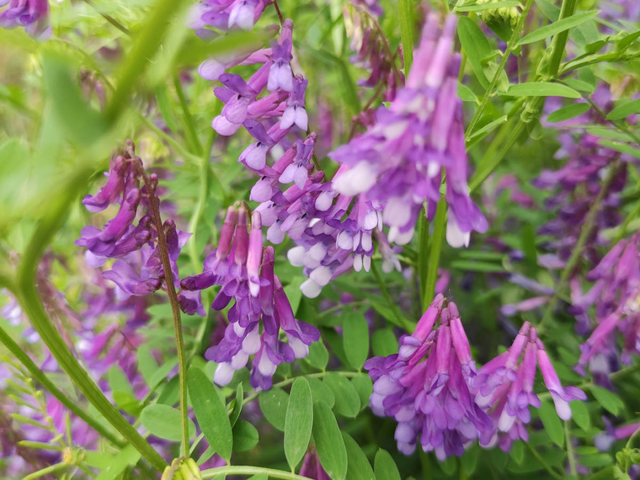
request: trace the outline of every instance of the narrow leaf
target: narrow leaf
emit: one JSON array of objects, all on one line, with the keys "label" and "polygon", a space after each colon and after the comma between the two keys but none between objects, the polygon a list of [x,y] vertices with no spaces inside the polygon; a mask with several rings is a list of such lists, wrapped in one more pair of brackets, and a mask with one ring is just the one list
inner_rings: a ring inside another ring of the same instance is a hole
[{"label": "narrow leaf", "polygon": [[361,406],[360,409],[364,409],[369,403],[370,396],[373,392],[373,381],[367,374],[363,374],[352,378],[351,383],[357,392],[360,399]]},{"label": "narrow leaf", "polygon": [[401,480],[400,474],[394,461],[390,454],[385,449],[379,449],[375,456],[374,465],[374,471],[376,480]]},{"label": "narrow leaf", "polygon": [[290,394],[289,401],[286,413],[284,437],[284,445],[285,455],[290,466],[293,472],[304,456],[310,440],[313,422],[313,405],[311,389],[308,382],[305,378],[298,378],[293,384]]},{"label": "narrow leaf", "polygon": [[313,437],[321,464],[332,480],[344,480],[347,472],[347,453],[344,441],[340,432],[335,416],[327,404],[321,401],[315,401],[313,409]]},{"label": "narrow leaf", "polygon": [[369,350],[369,331],[367,322],[363,314],[359,312],[350,312],[344,315],[343,328],[343,343],[346,356],[351,366],[356,369],[361,369],[367,357]]},{"label": "narrow leaf", "polygon": [[212,382],[207,376],[204,371],[196,367],[191,367],[188,372],[187,379],[189,393],[194,411],[200,427],[210,445],[223,458],[228,461],[231,455],[233,440],[231,426],[225,405],[220,399]]},{"label": "narrow leaf", "polygon": [[586,407],[585,402],[581,401],[571,401],[570,405],[572,413],[572,418],[575,423],[581,428],[586,431],[590,428],[590,418],[589,413]]},{"label": "narrow leaf", "polygon": [[323,382],[316,378],[309,378],[307,379],[311,389],[313,402],[319,401],[323,401],[331,408],[333,408],[335,404],[335,396],[330,388]]},{"label": "narrow leaf", "polygon": [[[143,408],[140,418],[142,425],[152,434],[160,438],[168,440],[177,441],[181,440],[181,415],[179,410],[166,405],[157,404],[153,404]],[[195,426],[191,420],[189,420],[189,434],[191,438],[195,433]]]},{"label": "narrow leaf", "polygon": [[550,123],[555,123],[564,121],[578,116],[583,114],[587,112],[590,108],[589,104],[585,103],[577,103],[559,109],[553,112],[548,116],[547,121]]},{"label": "narrow leaf", "polygon": [[571,98],[581,98],[581,95],[573,89],[564,85],[548,82],[529,82],[510,86],[505,95],[518,97],[541,96],[555,96]]},{"label": "narrow leaf", "polygon": [[510,7],[517,7],[522,5],[519,1],[511,0],[507,0],[501,2],[491,3],[479,4],[457,7],[455,9],[456,12],[474,12],[486,10],[496,9]]},{"label": "narrow leaf", "polygon": [[552,441],[560,447],[563,447],[564,443],[564,431],[562,423],[553,406],[549,401],[543,401],[539,410],[540,418],[545,428],[546,433],[548,434]]},{"label": "narrow leaf", "polygon": [[349,434],[342,432],[343,438],[347,453],[348,462],[346,480],[376,480],[373,470],[365,454],[357,443]]},{"label": "narrow leaf", "polygon": [[377,356],[387,356],[398,353],[398,341],[392,329],[390,328],[385,328],[381,329],[376,329],[372,335],[372,339],[371,339],[373,354]]},{"label": "narrow leaf", "polygon": [[335,403],[334,410],[339,414],[348,417],[355,417],[360,409],[360,399],[357,392],[349,380],[337,373],[330,372],[324,377],[324,382],[333,392],[335,396]]},{"label": "narrow leaf", "polygon": [[262,411],[268,421],[278,430],[284,431],[285,427],[285,422],[287,407],[289,399],[289,396],[283,389],[276,387],[266,391],[261,392],[259,396],[259,403]]},{"label": "narrow leaf", "polygon": [[460,42],[466,54],[475,75],[482,86],[487,89],[489,83],[484,72],[484,66],[481,60],[491,54],[492,48],[489,42],[480,28],[474,21],[462,15],[459,19],[458,30],[458,34]]},{"label": "narrow leaf", "polygon": [[598,386],[593,385],[595,386],[591,386],[590,391],[596,400],[601,406],[614,415],[617,415],[622,408],[624,408],[624,404],[617,395],[608,390]]},{"label": "narrow leaf", "polygon": [[635,99],[637,100],[628,101],[622,104],[617,105],[606,117],[609,120],[618,120],[623,119],[633,114],[640,112],[640,99]]},{"label": "narrow leaf", "polygon": [[539,41],[570,29],[598,15],[599,11],[590,11],[577,14],[560,20],[551,24],[535,30],[521,39],[518,43],[518,45],[524,45]]},{"label": "narrow leaf", "polygon": [[249,450],[255,447],[259,439],[259,435],[257,429],[250,423],[244,420],[239,420],[233,428],[233,451],[237,452],[241,452]]}]

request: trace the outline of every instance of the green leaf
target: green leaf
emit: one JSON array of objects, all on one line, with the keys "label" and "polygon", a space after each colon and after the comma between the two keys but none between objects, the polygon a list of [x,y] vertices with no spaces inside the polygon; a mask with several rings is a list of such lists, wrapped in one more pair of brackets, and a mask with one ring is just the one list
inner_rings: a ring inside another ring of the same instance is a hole
[{"label": "green leaf", "polygon": [[348,417],[355,417],[358,413],[360,409],[360,399],[357,391],[348,379],[334,372],[329,372],[324,379],[324,383],[333,391],[335,398],[335,404],[334,409],[336,413]]},{"label": "green leaf", "polygon": [[478,100],[476,96],[469,88],[464,85],[460,83],[458,85],[458,94],[459,98],[465,102],[477,102]]},{"label": "green leaf", "polygon": [[523,45],[528,44],[548,38],[559,33],[570,29],[598,15],[599,11],[590,11],[577,14],[557,21],[551,24],[535,30],[521,39],[517,45]]},{"label": "green leaf", "polygon": [[309,378],[307,379],[311,389],[313,401],[322,401],[326,403],[330,408],[333,408],[335,404],[335,396],[330,388],[323,382],[316,378]]},{"label": "green leaf", "polygon": [[381,329],[377,329],[373,332],[371,341],[372,345],[373,354],[377,356],[387,356],[398,353],[398,341],[392,329],[390,328],[385,328]]},{"label": "green leaf", "polygon": [[275,387],[267,391],[264,391],[259,394],[259,403],[262,411],[268,421],[277,429],[284,432],[287,407],[289,399],[289,395],[285,391],[278,387]]},{"label": "green leaf", "polygon": [[460,460],[461,467],[469,476],[473,474],[476,470],[479,451],[480,450],[477,444],[473,444],[468,448],[466,449]]},{"label": "green leaf", "polygon": [[126,468],[137,464],[141,457],[141,454],[131,445],[127,445],[114,457],[109,458],[111,464],[96,477],[96,480],[114,480],[120,476],[120,475]]},{"label": "green leaf", "polygon": [[618,396],[612,392],[608,390],[598,386],[593,385],[590,387],[590,391],[595,399],[601,406],[614,415],[618,415],[619,411],[624,408],[624,404]]},{"label": "green leaf", "polygon": [[370,396],[373,392],[373,381],[368,375],[364,374],[352,378],[351,383],[353,385],[359,396],[361,405],[360,410],[364,409],[368,405]]},{"label": "green leaf", "polygon": [[623,119],[633,114],[640,112],[640,99],[636,99],[619,104],[614,108],[609,113],[606,118],[609,120],[618,120]]},{"label": "green leaf", "polygon": [[450,266],[453,268],[465,271],[486,272],[504,272],[504,267],[500,264],[486,262],[463,260],[451,262]]},{"label": "green leaf", "polygon": [[455,9],[456,12],[475,12],[479,11],[496,9],[510,7],[517,7],[522,5],[519,1],[511,0],[507,0],[505,1],[491,3],[479,4],[457,7]]},{"label": "green leaf", "polygon": [[401,480],[400,474],[394,461],[390,454],[385,449],[379,449],[376,454],[374,462],[374,471],[376,480]]},{"label": "green leaf", "polygon": [[241,381],[236,388],[236,393],[233,408],[229,417],[229,420],[232,427],[234,426],[238,419],[243,407],[243,403],[244,387]]},{"label": "green leaf", "polygon": [[257,429],[250,423],[244,420],[239,420],[233,428],[233,451],[240,452],[251,450],[258,443],[259,437]]},{"label": "green leaf", "polygon": [[632,156],[632,157],[640,159],[640,149],[631,146],[625,143],[621,143],[607,140],[600,140],[600,145],[607,148]]},{"label": "green leaf", "polygon": [[293,384],[291,389],[286,413],[284,435],[284,445],[285,455],[290,466],[293,472],[304,456],[310,440],[313,422],[313,403],[311,389],[308,382],[305,378],[297,378]]},{"label": "green leaf", "polygon": [[306,280],[306,277],[298,276],[292,278],[287,286],[284,287],[285,292],[290,303],[292,310],[295,316],[299,306],[302,296],[302,292],[300,288],[301,284]]},{"label": "green leaf", "polygon": [[545,428],[545,432],[548,434],[552,441],[560,447],[563,447],[564,443],[564,431],[562,423],[555,410],[554,406],[548,401],[542,401],[539,413],[540,418]]},{"label": "green leaf", "polygon": [[373,470],[365,454],[357,443],[349,434],[342,432],[344,443],[346,448],[348,461],[347,466],[346,480],[376,480]]},{"label": "green leaf", "polygon": [[511,458],[519,465],[521,465],[524,459],[525,449],[523,441],[517,440],[513,444],[510,454]]},{"label": "green leaf", "polygon": [[[181,441],[181,414],[179,410],[166,405],[157,404],[153,404],[143,408],[140,418],[142,425],[152,434],[160,438],[168,440],[177,441]],[[195,433],[195,426],[189,418],[188,426],[189,430],[189,436],[192,437]]]},{"label": "green leaf", "polygon": [[578,426],[584,430],[588,430],[591,426],[590,421],[590,416],[584,401],[571,401],[570,405],[572,413],[572,419]]},{"label": "green leaf", "polygon": [[48,94],[59,122],[63,124],[67,132],[79,143],[85,146],[91,145],[107,131],[108,123],[102,114],[90,108],[83,98],[76,84],[72,79],[70,72],[62,58],[53,54],[46,54],[43,59],[43,75]]},{"label": "green leaf", "polygon": [[484,72],[484,66],[481,60],[491,54],[492,48],[489,42],[482,31],[474,21],[463,16],[459,18],[458,31],[459,40],[467,56],[475,75],[482,86],[486,89],[489,84]]},{"label": "green leaf", "polygon": [[555,96],[571,98],[581,98],[581,95],[576,91],[564,85],[548,82],[529,82],[520,84],[511,85],[505,95],[520,97],[541,96],[545,97],[550,96]]},{"label": "green leaf", "polygon": [[555,123],[564,121],[586,113],[590,109],[590,105],[586,103],[577,103],[559,109],[553,112],[548,116],[547,121],[550,123]]},{"label": "green leaf", "polygon": [[142,375],[145,382],[149,387],[154,387],[150,381],[153,374],[158,368],[157,362],[155,360],[151,352],[151,347],[147,344],[143,344],[138,348],[137,355],[138,369]]},{"label": "green leaf", "polygon": [[188,389],[193,408],[200,427],[210,445],[224,459],[229,461],[233,443],[233,437],[230,422],[225,404],[221,400],[212,382],[202,369],[192,366],[189,370],[187,376]]},{"label": "green leaf", "polygon": [[583,91],[592,94],[595,89],[595,85],[583,80],[579,79],[572,78],[568,78],[563,80],[564,83],[571,88],[578,91]]},{"label": "green leaf", "polygon": [[369,331],[367,322],[364,316],[361,312],[349,312],[344,315],[343,326],[343,345],[345,353],[350,365],[356,369],[361,369],[367,357],[369,352]]},{"label": "green leaf", "polygon": [[305,359],[310,365],[318,369],[323,370],[325,369],[328,363],[329,358],[329,354],[327,349],[322,340],[312,343],[309,347],[309,353]]},{"label": "green leaf", "polygon": [[315,400],[313,410],[313,437],[321,464],[329,476],[334,480],[344,480],[347,470],[347,453],[344,441],[340,431],[335,417],[329,406],[324,402]]},{"label": "green leaf", "polygon": [[457,462],[454,456],[448,456],[445,460],[437,464],[440,468],[448,477],[452,477],[456,470]]},{"label": "green leaf", "polygon": [[579,461],[580,465],[589,468],[595,468],[607,466],[612,464],[613,460],[612,456],[606,453],[597,453],[599,454],[580,456]]},{"label": "green leaf", "polygon": [[107,375],[110,387],[113,392],[118,392],[129,393],[133,395],[133,389],[129,381],[127,376],[123,370],[117,365],[113,365],[109,370]]},{"label": "green leaf", "polygon": [[618,51],[622,52],[627,49],[630,45],[640,37],[640,30],[635,32],[634,32],[627,35],[617,42],[616,47]]}]

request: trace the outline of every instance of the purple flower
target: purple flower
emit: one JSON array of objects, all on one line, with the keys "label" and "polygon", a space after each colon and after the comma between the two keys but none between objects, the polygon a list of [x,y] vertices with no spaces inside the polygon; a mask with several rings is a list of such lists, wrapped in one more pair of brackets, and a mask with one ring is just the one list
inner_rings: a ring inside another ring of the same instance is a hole
[{"label": "purple flower", "polygon": [[45,39],[51,35],[51,28],[48,24],[49,8],[48,0],[4,0],[0,3],[0,7],[6,7],[0,14],[0,27],[8,29],[12,29],[18,27],[24,27],[29,34]]},{"label": "purple flower", "polygon": [[236,26],[244,30],[252,30],[256,22],[260,17],[267,4],[266,0],[203,0],[193,6],[189,18],[189,26],[194,29],[199,36],[204,37],[210,36],[213,32],[205,28],[209,26],[221,30],[225,30]]},{"label": "purple flower", "polygon": [[470,198],[466,182],[467,168],[461,100],[457,96],[457,77],[460,66],[460,57],[451,53],[457,19],[452,15],[447,17],[442,35],[438,35],[438,14],[431,14],[425,26],[421,42],[415,56],[415,62],[405,88],[400,90],[389,108],[382,107],[377,111],[375,124],[363,135],[329,154],[333,160],[351,167],[333,182],[335,189],[340,193],[351,196],[366,192],[368,200],[379,202],[383,210],[383,222],[391,227],[388,239],[405,243],[411,239],[419,213],[426,200],[428,220],[434,219],[436,205],[440,197],[439,189],[444,168],[447,180],[446,198],[449,208],[447,240],[454,247],[467,246],[472,229],[483,233],[488,227],[483,215]]},{"label": "purple flower", "polygon": [[314,449],[306,453],[300,470],[299,475],[313,480],[331,480],[329,476],[324,469],[321,464],[317,453]]}]

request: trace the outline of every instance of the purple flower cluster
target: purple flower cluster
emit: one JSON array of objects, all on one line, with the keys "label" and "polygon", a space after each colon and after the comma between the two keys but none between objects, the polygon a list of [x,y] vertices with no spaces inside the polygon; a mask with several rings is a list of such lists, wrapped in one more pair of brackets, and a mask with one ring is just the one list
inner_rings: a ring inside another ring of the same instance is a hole
[{"label": "purple flower cluster", "polygon": [[[538,397],[532,392],[537,363],[540,369],[546,386],[555,402],[558,415],[566,420],[572,417],[568,402],[574,399],[587,399],[582,391],[574,387],[563,387],[534,328],[525,322],[510,349],[477,370],[471,355],[470,347],[455,303],[445,304],[445,298],[439,293],[420,320],[413,334],[400,337],[399,353],[388,357],[374,357],[364,364],[374,382],[373,393],[369,401],[375,415],[392,417],[399,422],[395,434],[399,450],[408,455],[414,451],[419,441],[425,452],[434,451],[440,460],[452,455],[461,455],[466,447],[478,438],[482,446],[489,448],[500,439],[500,447],[508,451],[514,439],[528,437],[524,425],[530,421],[529,405],[540,407]],[[440,325],[434,329],[439,317]]]},{"label": "purple flower cluster", "polygon": [[[291,145],[285,137],[288,133],[304,131],[308,129],[308,118],[304,106],[307,80],[300,76],[294,76],[290,66],[292,55],[292,22],[285,19],[279,39],[269,50],[253,53],[251,62],[263,57],[265,62],[246,83],[240,76],[226,73],[218,76],[224,87],[215,88],[214,92],[225,104],[221,114],[213,120],[212,126],[221,135],[232,135],[243,125],[256,140],[243,151],[238,160],[261,176],[252,189],[250,199],[261,203],[255,210],[261,214],[262,224],[267,227],[267,239],[274,244],[280,244],[287,234],[298,245],[288,253],[292,265],[304,267],[309,278],[301,287],[307,297],[316,297],[325,285],[353,267],[356,271],[369,270],[374,249],[373,242],[375,236],[384,259],[383,270],[389,271],[400,266],[382,230],[380,207],[377,202],[368,200],[366,196],[340,194],[334,190],[331,182],[323,182],[323,172],[314,172],[313,154],[317,136],[313,131],[303,140],[299,138]],[[345,165],[334,175],[334,181],[349,169]],[[271,166],[267,162],[268,155],[278,158]],[[282,192],[278,185],[292,183],[290,187]],[[257,98],[265,88],[270,93],[261,98]],[[267,130],[262,122],[271,125]]]},{"label": "purple flower cluster", "polygon": [[439,198],[443,168],[446,173],[446,198],[449,208],[447,240],[453,247],[468,246],[471,231],[485,232],[488,226],[485,217],[469,196],[467,184],[467,156],[465,148],[462,103],[457,95],[460,55],[452,53],[457,20],[455,15],[447,16],[442,32],[438,29],[439,14],[430,14],[425,24],[419,48],[415,51],[415,59],[405,88],[401,89],[389,108],[380,107],[376,113],[377,122],[364,134],[330,154],[331,159],[350,167],[342,176],[334,181],[334,187],[339,193],[351,196],[366,192],[369,200],[377,202],[383,207],[383,222],[390,227],[389,238],[393,241],[407,241],[412,237],[416,221],[425,201],[427,201],[427,218],[433,219]]},{"label": "purple flower cluster", "polygon": [[255,24],[260,17],[265,8],[270,2],[269,0],[202,0],[193,6],[190,13],[189,26],[194,29],[198,35],[203,36],[215,34],[214,30],[210,30],[206,27],[211,27],[215,29],[224,31],[236,27],[245,30],[252,30]]},{"label": "purple flower cluster", "polygon": [[[234,134],[243,124],[257,141],[243,153],[239,160],[254,170],[259,171],[265,166],[267,152],[281,140],[295,126],[306,132],[308,125],[308,117],[305,108],[305,93],[307,82],[302,76],[294,76],[290,64],[292,58],[292,38],[293,22],[288,19],[284,21],[278,41],[273,43],[271,48],[255,52],[238,62],[239,58],[229,63],[221,63],[216,60],[209,60],[200,66],[199,72],[206,79],[218,79],[224,86],[214,88],[214,93],[225,105],[220,115],[213,119],[212,126],[220,135],[228,136]],[[263,63],[246,83],[239,75],[220,72],[237,63],[248,64]],[[281,116],[279,121],[266,130],[259,120],[270,120]],[[265,89],[270,92],[262,98],[258,98]]]},{"label": "purple flower cluster", "polygon": [[[623,335],[625,340],[622,352],[622,361],[630,364],[631,354],[640,352],[640,234],[635,233],[629,240],[622,239],[605,255],[597,266],[586,275],[587,280],[595,282],[589,291],[579,296],[574,293],[574,302],[571,311],[579,317],[586,316],[589,308],[593,306],[597,325],[581,348],[582,353],[576,368],[580,373],[584,373],[584,369],[587,364],[598,361],[598,357],[618,356],[614,333],[618,329]],[[587,318],[586,323],[590,323]]]},{"label": "purple flower cluster", "polygon": [[[248,220],[248,210],[242,205],[238,208],[232,207],[228,209],[217,248],[205,259],[203,274],[181,280],[183,291],[202,290],[215,284],[222,286],[212,305],[215,310],[222,310],[234,299],[234,303],[228,314],[229,324],[221,341],[206,352],[205,357],[218,364],[214,380],[220,385],[227,385],[232,379],[235,371],[245,367],[250,356],[254,355],[252,362],[251,381],[252,387],[269,390],[276,367],[283,362],[291,363],[296,358],[305,358],[309,351],[308,345],[319,339],[319,332],[315,327],[296,319],[281,282],[274,272],[274,247],[263,248],[261,213],[257,211],[252,214],[251,231],[247,232]],[[281,329],[288,343],[279,340]]]},{"label": "purple flower cluster", "polygon": [[[154,224],[150,209],[150,196],[154,196],[157,202],[158,175],[152,174],[147,177],[140,158],[135,155],[131,141],[123,155],[119,155],[111,161],[107,182],[95,196],[87,195],[82,202],[90,212],[101,212],[111,204],[119,204],[119,209],[115,217],[108,221],[102,230],[93,226],[82,228],[81,237],[74,243],[87,249],[85,256],[88,263],[95,268],[101,267],[110,259],[116,259],[109,270],[102,275],[117,285],[116,296],[121,301],[133,296],[152,294],[162,287],[165,277],[157,241],[157,230],[159,226]],[[178,257],[190,234],[179,231],[173,219],[167,219],[162,226],[165,235],[175,286],[179,285]],[[185,292],[180,293],[178,297],[182,311],[190,315],[197,314],[205,316],[199,292]],[[146,213],[140,216],[138,211],[146,208]]]},{"label": "purple flower cluster", "polygon": [[48,23],[49,11],[49,5],[48,0],[0,0],[0,8],[5,7],[0,13],[0,27],[8,29],[12,29],[18,27],[24,27],[29,34],[43,38],[47,38],[51,33],[51,28]]}]

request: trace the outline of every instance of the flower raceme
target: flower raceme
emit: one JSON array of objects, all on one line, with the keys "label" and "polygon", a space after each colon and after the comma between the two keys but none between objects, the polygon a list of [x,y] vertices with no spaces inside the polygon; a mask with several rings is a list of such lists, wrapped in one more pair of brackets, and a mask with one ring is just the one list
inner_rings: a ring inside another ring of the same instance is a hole
[{"label": "flower raceme", "polygon": [[582,391],[574,387],[562,387],[534,327],[524,324],[510,349],[477,370],[456,305],[452,303],[445,305],[445,298],[439,293],[420,320],[413,334],[401,337],[398,354],[387,357],[373,357],[364,364],[374,382],[370,405],[376,415],[393,417],[398,423],[395,435],[399,450],[408,455],[412,453],[419,442],[425,452],[434,451],[440,460],[452,455],[460,455],[476,438],[483,447],[490,448],[499,440],[501,449],[509,450],[514,439],[527,437],[525,425],[530,421],[528,406],[540,407],[538,397],[532,392],[537,363],[540,369],[546,386],[555,402],[558,415],[566,420],[572,417],[568,402],[574,399],[587,399]]},{"label": "flower raceme", "polygon": [[[227,385],[232,379],[235,371],[244,368],[252,354],[251,385],[264,390],[271,388],[273,375],[277,366],[283,362],[291,363],[296,358],[306,358],[311,343],[319,339],[319,332],[315,327],[296,319],[281,282],[274,272],[274,249],[270,246],[263,248],[261,212],[253,211],[250,232],[248,232],[248,209],[243,205],[228,209],[217,248],[205,259],[203,274],[183,279],[181,283],[183,290],[201,290],[217,284],[222,286],[212,305],[217,311],[225,308],[233,298],[234,302],[228,314],[229,324],[222,340],[206,352],[205,357],[219,364],[213,380],[220,385]],[[288,343],[279,339],[281,329]]]},{"label": "flower raceme", "polygon": [[414,63],[404,88],[400,90],[388,109],[383,106],[378,109],[375,123],[366,133],[331,153],[328,157],[350,168],[333,185],[339,193],[352,196],[366,192],[368,200],[382,204],[384,223],[390,227],[389,240],[404,244],[411,239],[419,213],[426,200],[428,220],[434,219],[439,194],[443,168],[446,174],[446,201],[450,208],[447,229],[447,240],[453,247],[468,246],[471,231],[485,232],[488,226],[485,217],[469,196],[467,184],[467,155],[465,150],[462,103],[457,94],[457,78],[460,67],[460,55],[452,53],[456,23],[456,15],[447,16],[441,35],[438,28],[439,14],[430,14],[424,27],[420,47],[416,50]]},{"label": "flower raceme", "polygon": [[[179,231],[173,219],[167,219],[161,227],[153,223],[149,199],[151,195],[157,197],[158,176],[154,173],[147,176],[140,157],[136,157],[133,142],[129,141],[123,153],[111,161],[107,182],[94,196],[88,195],[82,201],[86,208],[93,213],[104,211],[109,205],[120,204],[119,209],[115,217],[108,221],[102,230],[93,226],[84,227],[80,237],[75,244],[86,248],[85,259],[94,268],[102,267],[109,259],[116,259],[109,270],[104,272],[102,276],[116,284],[116,298],[122,302],[132,296],[149,295],[160,289],[165,280],[165,276],[157,243],[157,228],[163,228],[166,238],[169,258],[175,286],[179,286],[179,274],[177,262],[181,249],[186,243],[191,234]],[[187,314],[205,315],[199,292],[182,291],[178,296],[180,307]],[[146,210],[142,216],[140,210]]]}]

